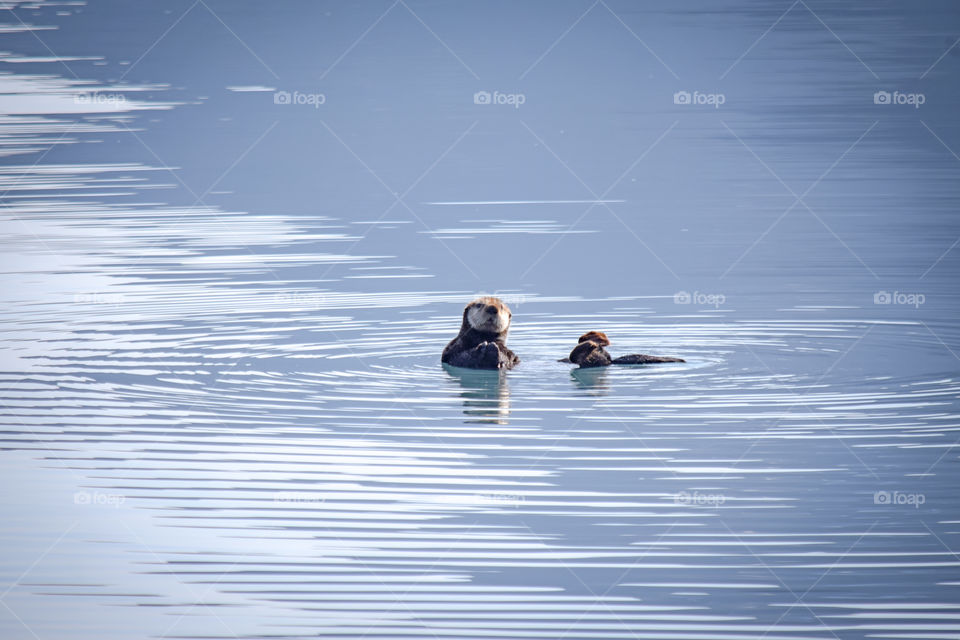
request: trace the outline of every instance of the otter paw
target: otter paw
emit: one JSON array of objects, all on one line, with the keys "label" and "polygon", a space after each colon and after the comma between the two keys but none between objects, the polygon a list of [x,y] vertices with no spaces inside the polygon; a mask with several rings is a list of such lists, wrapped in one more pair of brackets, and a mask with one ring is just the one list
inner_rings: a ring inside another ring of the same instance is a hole
[{"label": "otter paw", "polygon": [[500,368],[500,353],[498,345],[493,342],[482,342],[475,349],[481,367],[493,369]]}]

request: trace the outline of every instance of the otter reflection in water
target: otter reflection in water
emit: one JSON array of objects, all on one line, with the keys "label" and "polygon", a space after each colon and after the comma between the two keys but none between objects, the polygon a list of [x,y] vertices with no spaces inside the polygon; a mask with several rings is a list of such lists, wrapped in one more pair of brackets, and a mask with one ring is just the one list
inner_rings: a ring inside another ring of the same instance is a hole
[{"label": "otter reflection in water", "polygon": [[599,396],[606,395],[610,391],[609,370],[607,367],[596,367],[590,368],[578,367],[570,370],[571,379],[578,388],[584,390],[588,395]]},{"label": "otter reflection in water", "polygon": [[451,378],[457,381],[463,390],[460,395],[463,402],[463,414],[468,417],[468,423],[508,424],[510,409],[509,389],[506,375],[498,371],[459,368],[444,364],[443,368]]}]

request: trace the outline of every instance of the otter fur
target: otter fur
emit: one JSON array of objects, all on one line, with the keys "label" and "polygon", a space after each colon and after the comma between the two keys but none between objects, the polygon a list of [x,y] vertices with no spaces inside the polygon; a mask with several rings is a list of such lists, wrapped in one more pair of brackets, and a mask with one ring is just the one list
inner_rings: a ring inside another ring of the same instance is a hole
[{"label": "otter fur", "polygon": [[476,369],[511,369],[521,361],[506,345],[506,339],[512,317],[512,313],[507,305],[496,297],[481,297],[472,301],[464,307],[462,323],[459,334],[443,350],[441,361],[452,366]]},{"label": "otter fur", "polygon": [[579,337],[578,344],[571,352],[568,358],[560,361],[577,364],[582,368],[604,367],[613,364],[626,365],[673,362],[686,362],[682,359],[669,357],[654,356],[643,354],[630,354],[616,358],[612,358],[605,348],[611,343],[605,333],[597,331],[591,331]]}]

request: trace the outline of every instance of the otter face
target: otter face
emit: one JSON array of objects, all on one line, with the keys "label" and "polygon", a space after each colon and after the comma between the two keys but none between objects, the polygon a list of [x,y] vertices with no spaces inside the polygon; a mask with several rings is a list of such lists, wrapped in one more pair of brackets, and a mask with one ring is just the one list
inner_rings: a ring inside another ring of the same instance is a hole
[{"label": "otter face", "polygon": [[471,328],[479,331],[498,334],[505,334],[509,328],[512,314],[508,306],[499,299],[494,297],[480,297],[468,304],[465,310],[465,317]]}]

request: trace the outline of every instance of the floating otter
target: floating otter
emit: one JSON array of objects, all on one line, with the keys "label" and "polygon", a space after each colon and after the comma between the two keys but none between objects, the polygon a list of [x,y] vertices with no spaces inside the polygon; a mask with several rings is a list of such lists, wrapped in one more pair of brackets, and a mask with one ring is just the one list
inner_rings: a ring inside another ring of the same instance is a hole
[{"label": "floating otter", "polygon": [[469,303],[464,309],[462,324],[458,336],[447,345],[443,351],[441,361],[453,366],[477,369],[511,369],[521,361],[506,345],[506,339],[512,316],[509,307],[499,299],[494,297],[480,297]]},{"label": "floating otter", "polygon": [[568,362],[577,364],[582,368],[604,367],[612,364],[625,365],[672,362],[686,362],[679,358],[655,356],[643,354],[633,354],[612,358],[604,347],[609,345],[610,341],[603,332],[591,331],[579,337],[578,344],[571,352],[568,358],[562,359],[561,362]]}]

